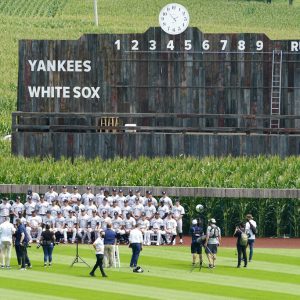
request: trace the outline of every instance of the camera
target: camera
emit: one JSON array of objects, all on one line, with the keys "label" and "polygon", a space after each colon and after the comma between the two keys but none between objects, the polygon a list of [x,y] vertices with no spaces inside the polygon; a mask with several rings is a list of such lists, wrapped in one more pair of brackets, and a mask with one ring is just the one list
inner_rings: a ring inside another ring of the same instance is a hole
[{"label": "camera", "polygon": [[36,248],[39,249],[41,246],[41,244],[38,244]]}]

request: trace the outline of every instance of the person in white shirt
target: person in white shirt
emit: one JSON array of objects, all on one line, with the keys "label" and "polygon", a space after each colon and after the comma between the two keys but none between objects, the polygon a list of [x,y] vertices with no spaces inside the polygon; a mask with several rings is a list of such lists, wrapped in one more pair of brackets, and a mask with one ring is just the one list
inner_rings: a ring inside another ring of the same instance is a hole
[{"label": "person in white shirt", "polygon": [[54,229],[56,240],[59,241],[64,237],[65,221],[65,219],[62,214],[61,211],[58,211],[57,216],[55,219],[54,227],[56,228]]},{"label": "person in white shirt", "polygon": [[255,221],[253,220],[253,216],[250,214],[249,213],[246,217],[247,220],[245,230],[246,228],[246,232],[249,233],[248,243],[250,252],[249,253],[249,262],[251,262],[253,257],[253,251],[255,239],[255,236],[257,232],[257,225]]},{"label": "person in white shirt", "polygon": [[131,216],[131,213],[127,213],[126,216],[126,218],[124,220],[124,224],[125,236],[124,234],[125,243],[129,244],[129,239],[130,231],[134,228],[135,228],[136,223],[135,219]]},{"label": "person in white shirt", "polygon": [[177,235],[176,231],[177,223],[175,219],[174,220],[171,212],[169,212],[167,217],[164,221],[164,226],[166,234],[170,236],[171,237],[171,241],[167,244],[171,245],[175,245],[175,239]]},{"label": "person in white shirt", "polygon": [[24,205],[26,215],[26,219],[27,219],[32,216],[32,211],[34,211],[36,206],[36,203],[32,201],[32,196],[28,196],[27,199],[27,200]]},{"label": "person in white shirt", "polygon": [[129,189],[129,193],[126,197],[127,202],[128,200],[128,205],[131,206],[135,203],[135,201],[136,195],[133,194],[133,190],[131,189]]},{"label": "person in white shirt", "polygon": [[118,202],[118,206],[121,208],[123,208],[124,204],[124,201],[126,198],[123,193],[123,190],[121,189],[119,189],[117,198],[116,199]]},{"label": "person in white shirt", "polygon": [[48,202],[44,200],[44,195],[40,195],[40,201],[36,204],[36,208],[35,208],[37,212],[37,215],[41,217],[43,224],[44,222],[44,220],[46,216],[47,211],[48,211],[50,206]]},{"label": "person in white shirt", "polygon": [[169,211],[169,206],[166,204],[165,204],[164,200],[160,200],[160,204],[158,208],[157,209],[158,212],[160,216],[160,218],[165,219],[167,216],[170,210]]},{"label": "person in white shirt", "polygon": [[72,245],[75,241],[77,230],[76,228],[77,224],[77,220],[75,216],[74,217],[73,212],[71,209],[69,212],[69,216],[65,218],[65,222],[64,237],[64,243],[66,244],[68,240],[68,238],[67,234],[70,232],[72,233],[72,237],[71,241]]},{"label": "person in white shirt", "polygon": [[36,211],[32,211],[32,215],[27,218],[27,222],[28,226],[26,226],[26,231],[28,235],[29,239],[29,243],[32,243],[33,238],[31,237],[35,235],[36,235],[36,243],[39,243],[42,232],[42,219],[41,217],[36,215]]},{"label": "person in white shirt", "polygon": [[91,232],[92,231],[88,230],[88,225],[90,218],[91,217],[87,214],[85,209],[82,209],[81,211],[81,215],[78,216],[78,222],[79,226],[78,231],[78,236],[81,240],[81,242],[83,245],[87,236],[89,245],[91,242]]},{"label": "person in white shirt", "polygon": [[151,243],[151,238],[154,234],[155,235],[157,236],[156,245],[160,245],[162,236],[163,234],[164,242],[166,242],[165,237],[165,231],[161,229],[164,229],[164,222],[160,217],[159,213],[157,212],[156,211],[155,216],[150,222],[150,229],[146,232],[145,237],[145,243],[146,245],[150,245]]},{"label": "person in white shirt", "polygon": [[92,213],[92,215],[89,220],[88,225],[88,229],[91,235],[91,240],[94,241],[99,237],[99,233],[101,230],[101,220],[99,216],[97,214],[97,210],[93,210]]},{"label": "person in white shirt", "polygon": [[87,190],[86,193],[83,194],[81,198],[82,202],[85,206],[89,205],[89,202],[91,198],[94,201],[95,196],[94,195],[91,191],[91,187],[88,186],[86,189]]},{"label": "person in white shirt", "polygon": [[129,237],[129,246],[132,250],[132,255],[130,263],[130,267],[133,268],[137,267],[138,260],[140,252],[142,249],[143,238],[142,233],[139,228],[139,226],[140,225],[136,224],[134,229],[132,230],[131,231]]},{"label": "person in white shirt", "polygon": [[162,193],[162,197],[160,198],[160,202],[162,201],[169,206],[169,208],[170,210],[173,206],[172,199],[169,197],[168,197],[166,192],[164,190]]},{"label": "person in white shirt", "polygon": [[52,204],[55,199],[56,201],[58,197],[58,193],[54,191],[53,185],[52,187],[51,184],[48,188],[48,192],[45,193],[45,200],[50,204],[48,205],[52,205]]},{"label": "person in white shirt", "polygon": [[71,194],[67,191],[67,187],[65,186],[62,187],[62,192],[59,194],[58,199],[60,205],[62,205],[66,199],[67,200],[69,201],[71,198]]},{"label": "person in white shirt", "polygon": [[16,219],[19,218],[19,214],[23,215],[25,209],[23,204],[19,201],[21,201],[21,197],[19,196],[17,196],[15,202],[12,206],[11,208],[13,215],[13,222],[14,226],[16,223]]},{"label": "person in white shirt", "polygon": [[10,203],[8,203],[8,199],[9,198],[5,197],[0,205],[0,224],[4,222],[7,216],[8,218],[10,213],[11,207]]},{"label": "person in white shirt", "polygon": [[176,199],[175,204],[172,208],[172,210],[173,216],[177,223],[177,231],[179,235],[180,239],[180,244],[184,243],[183,242],[182,237],[183,239],[183,233],[182,226],[183,224],[182,219],[185,213],[184,207],[180,205],[180,200],[178,199]]},{"label": "person in white shirt", "polygon": [[81,199],[81,195],[78,191],[78,190],[77,186],[75,186],[73,187],[73,191],[70,195],[70,204],[73,205],[71,204],[75,204],[78,202],[76,201]]},{"label": "person in white shirt", "polygon": [[93,277],[95,276],[95,272],[97,268],[98,266],[101,272],[102,276],[103,277],[107,277],[107,276],[104,271],[103,267],[104,249],[104,242],[102,237],[98,237],[93,244],[96,254],[96,258],[97,260],[92,270],[89,274],[89,275]]},{"label": "person in white shirt", "polygon": [[15,232],[15,229],[13,225],[9,221],[9,217],[5,217],[3,222],[0,226],[0,251],[2,258],[2,263],[1,268],[10,268],[11,253],[12,243],[12,237]]},{"label": "person in white shirt", "polygon": [[39,202],[40,201],[40,197],[38,193],[34,192],[30,189],[28,189],[27,195],[27,199],[29,196],[32,197],[32,200],[35,204]]},{"label": "person in white shirt", "polygon": [[99,192],[100,193],[96,194],[95,199],[95,204],[98,208],[101,204],[102,206],[103,200],[105,198],[104,193],[104,189],[102,186],[100,189],[99,187]]}]

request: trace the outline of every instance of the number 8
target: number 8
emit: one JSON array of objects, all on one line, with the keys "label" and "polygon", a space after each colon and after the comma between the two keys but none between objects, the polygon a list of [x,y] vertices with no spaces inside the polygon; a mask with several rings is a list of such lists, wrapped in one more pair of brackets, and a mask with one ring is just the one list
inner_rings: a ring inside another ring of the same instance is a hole
[{"label": "number 8", "polygon": [[238,50],[242,51],[245,50],[245,41],[244,40],[240,40],[239,42],[238,40]]}]

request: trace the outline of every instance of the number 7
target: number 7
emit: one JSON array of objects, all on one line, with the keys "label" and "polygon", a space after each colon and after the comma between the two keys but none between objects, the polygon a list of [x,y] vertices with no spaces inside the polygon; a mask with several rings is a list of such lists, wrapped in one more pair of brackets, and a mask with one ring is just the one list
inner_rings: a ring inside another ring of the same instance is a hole
[{"label": "number 7", "polygon": [[226,48],[228,41],[226,40],[220,40],[220,42],[222,45],[222,50],[221,48],[222,51],[226,50]]}]

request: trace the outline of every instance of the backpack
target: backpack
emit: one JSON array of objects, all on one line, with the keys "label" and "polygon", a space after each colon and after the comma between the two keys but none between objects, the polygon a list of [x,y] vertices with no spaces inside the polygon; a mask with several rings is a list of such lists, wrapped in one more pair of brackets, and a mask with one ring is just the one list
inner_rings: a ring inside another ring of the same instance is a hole
[{"label": "backpack", "polygon": [[218,238],[219,236],[219,228],[216,226],[215,226],[211,228],[210,233],[210,238]]},{"label": "backpack", "polygon": [[239,240],[240,247],[241,246],[247,246],[248,242],[248,234],[244,233],[246,232],[241,232],[240,242]]}]

